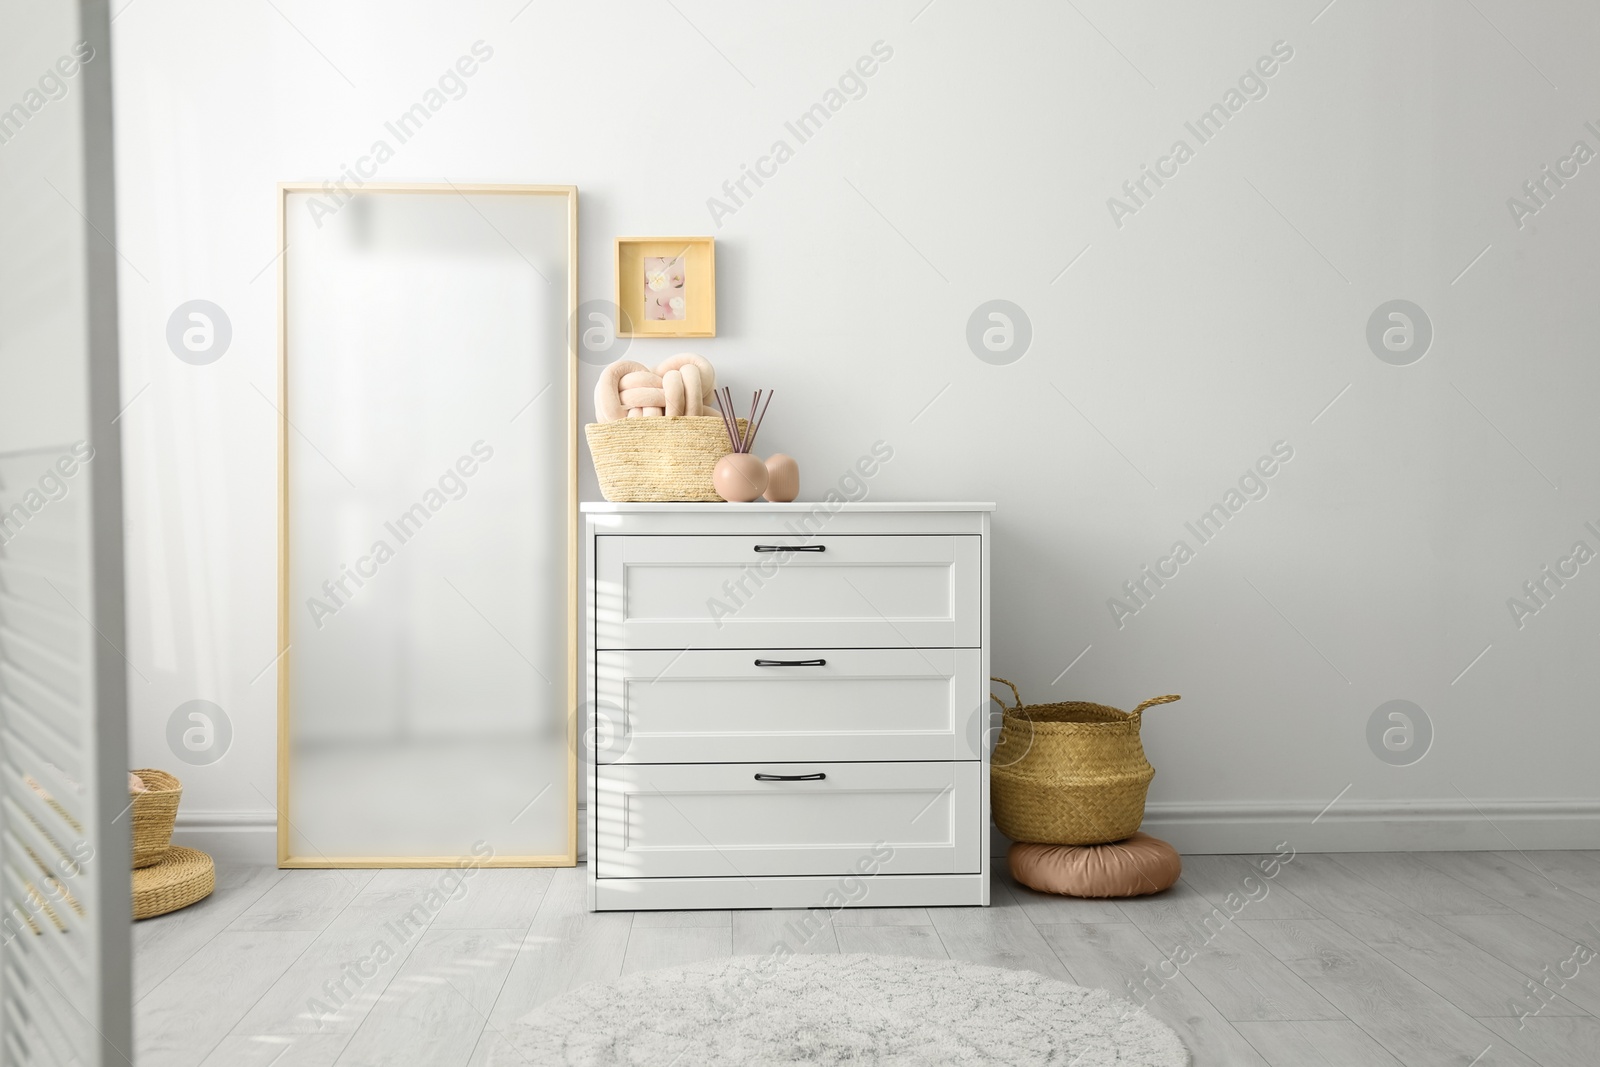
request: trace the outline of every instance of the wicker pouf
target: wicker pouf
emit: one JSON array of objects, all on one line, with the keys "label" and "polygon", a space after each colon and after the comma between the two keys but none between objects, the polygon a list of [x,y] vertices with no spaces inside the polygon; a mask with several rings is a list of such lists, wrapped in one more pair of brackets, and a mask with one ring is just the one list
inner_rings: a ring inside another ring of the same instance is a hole
[{"label": "wicker pouf", "polygon": [[[635,418],[586,425],[585,430],[602,495],[610,502],[721,502],[711,479],[717,460],[733,451],[727,428],[720,415],[705,416],[662,416]],[[745,432],[746,420],[738,419],[740,433]]]},{"label": "wicker pouf", "polygon": [[165,859],[156,864],[132,872],[133,918],[138,920],[159,916],[188,906],[210,895],[215,885],[214,865],[210,856],[200,851],[180,846],[172,846],[166,849]]},{"label": "wicker pouf", "polygon": [[162,861],[169,847],[183,788],[177,778],[161,770],[142,769],[134,772],[146,784],[147,792],[131,794],[133,847],[132,866],[136,869],[148,867]]}]

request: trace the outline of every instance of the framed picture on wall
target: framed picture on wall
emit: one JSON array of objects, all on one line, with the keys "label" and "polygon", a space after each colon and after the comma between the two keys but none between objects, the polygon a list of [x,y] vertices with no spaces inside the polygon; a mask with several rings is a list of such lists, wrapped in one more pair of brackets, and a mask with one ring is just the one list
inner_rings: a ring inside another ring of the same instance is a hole
[{"label": "framed picture on wall", "polygon": [[617,335],[635,337],[714,337],[716,333],[714,237],[621,237],[616,240],[617,303],[620,313]]}]

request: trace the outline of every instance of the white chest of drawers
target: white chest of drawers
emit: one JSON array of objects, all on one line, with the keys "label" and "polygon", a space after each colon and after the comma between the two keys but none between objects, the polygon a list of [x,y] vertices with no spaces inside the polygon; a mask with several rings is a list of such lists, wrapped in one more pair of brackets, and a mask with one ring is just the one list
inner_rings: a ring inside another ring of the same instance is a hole
[{"label": "white chest of drawers", "polygon": [[585,712],[590,907],[595,910],[969,905],[989,903],[989,503],[586,504],[588,702]]}]

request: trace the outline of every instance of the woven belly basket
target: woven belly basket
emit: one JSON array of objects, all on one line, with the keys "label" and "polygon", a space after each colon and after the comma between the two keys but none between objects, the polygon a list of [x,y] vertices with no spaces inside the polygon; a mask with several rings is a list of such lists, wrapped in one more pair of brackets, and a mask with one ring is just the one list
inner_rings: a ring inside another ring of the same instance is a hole
[{"label": "woven belly basket", "polygon": [[995,677],[1011,689],[1017,703],[1008,708],[998,696],[994,698],[1004,710],[1001,732],[992,756],[991,781],[993,817],[999,829],[1015,841],[1052,844],[1089,845],[1124,840],[1137,831],[1142,821],[1147,790],[1154,773],[1140,742],[1141,715],[1147,708],[1181,699],[1173,694],[1147,700],[1130,712],[1094,703],[1076,701],[1023,706],[1015,684]]},{"label": "woven belly basket", "polygon": [[[607,501],[642,502],[721,502],[713,484],[713,471],[718,460],[732,450],[726,425],[719,415],[642,417],[586,425],[585,431],[601,492]],[[738,419],[739,431],[746,432],[746,419]]]}]

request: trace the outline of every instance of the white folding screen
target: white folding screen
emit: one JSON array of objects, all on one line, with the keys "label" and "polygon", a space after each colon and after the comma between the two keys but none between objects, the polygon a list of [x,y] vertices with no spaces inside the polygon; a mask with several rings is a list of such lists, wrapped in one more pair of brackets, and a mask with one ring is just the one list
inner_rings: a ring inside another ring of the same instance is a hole
[{"label": "white folding screen", "polygon": [[21,103],[0,114],[0,624],[0,1061],[6,1067],[124,1064],[131,1061],[130,850],[127,779],[121,496],[114,233],[109,26],[104,3],[42,2],[8,6],[0,36],[0,69],[17,75]]},{"label": "white folding screen", "polygon": [[367,186],[352,196],[292,185],[283,187],[283,552],[280,684],[280,863],[285,866],[570,865],[576,861],[575,642],[575,358],[569,329],[575,310],[576,191],[566,186]]}]

